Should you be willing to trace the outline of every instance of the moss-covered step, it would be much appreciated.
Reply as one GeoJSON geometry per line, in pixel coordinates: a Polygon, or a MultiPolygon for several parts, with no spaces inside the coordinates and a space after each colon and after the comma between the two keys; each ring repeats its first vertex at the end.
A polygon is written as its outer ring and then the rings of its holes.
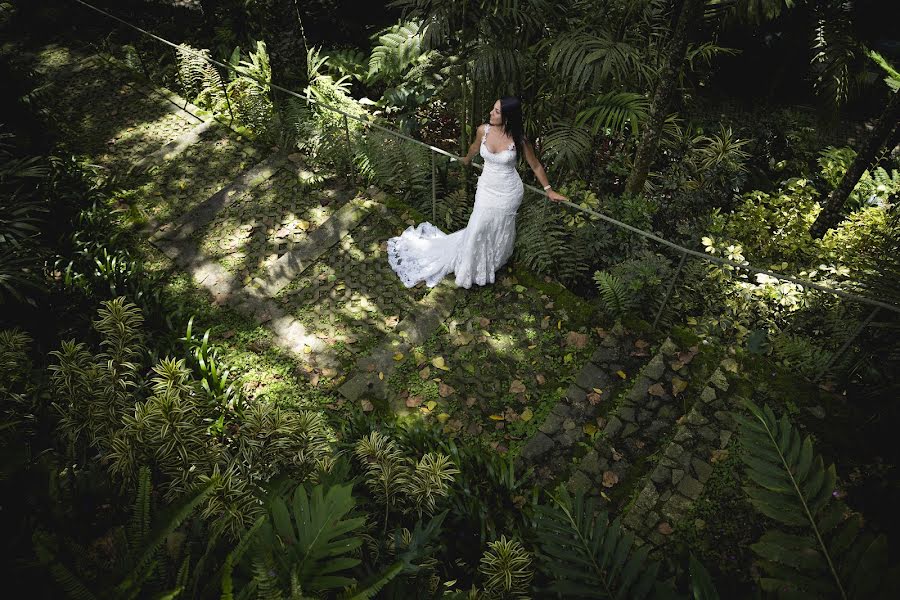
{"type": "Polygon", "coordinates": [[[430,337],[411,346],[406,354],[396,356],[398,365],[389,383],[388,406],[394,412],[441,423],[447,436],[485,437],[500,451],[517,452],[523,441],[529,438],[547,413],[560,399],[600,340],[590,321],[580,318],[591,311],[574,311],[560,306],[554,298],[535,287],[522,284],[508,268],[501,272],[495,285],[458,291],[454,310],[430,337]]]}
{"type": "Polygon", "coordinates": [[[207,257],[218,261],[245,285],[264,274],[280,258],[292,251],[332,217],[352,196],[352,192],[337,182],[321,187],[310,186],[316,176],[299,163],[288,161],[276,173],[256,188],[229,203],[203,230],[197,233],[201,250],[207,257]]]}

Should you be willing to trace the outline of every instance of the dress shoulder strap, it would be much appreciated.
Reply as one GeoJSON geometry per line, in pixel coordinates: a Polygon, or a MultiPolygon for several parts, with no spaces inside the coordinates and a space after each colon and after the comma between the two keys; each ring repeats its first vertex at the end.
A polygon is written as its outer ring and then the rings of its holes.
{"type": "Polygon", "coordinates": [[[490,123],[486,123],[484,126],[484,131],[482,139],[482,142],[485,142],[487,137],[488,132],[490,128],[490,123]]]}

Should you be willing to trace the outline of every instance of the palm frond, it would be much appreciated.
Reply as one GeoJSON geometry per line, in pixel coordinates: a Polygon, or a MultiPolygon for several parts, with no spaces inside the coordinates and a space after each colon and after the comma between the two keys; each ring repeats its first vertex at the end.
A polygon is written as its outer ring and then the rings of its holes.
{"type": "Polygon", "coordinates": [[[862,518],[832,498],[837,476],[834,465],[825,466],[822,457],[815,453],[810,436],[803,438],[786,417],[778,418],[768,406],[761,408],[748,401],[749,416],[739,416],[744,461],[750,484],[744,488],[752,505],[767,517],[792,528],[791,532],[770,529],[751,547],[761,560],[760,565],[766,576],[759,579],[762,590],[799,598],[841,597],[846,598],[873,598],[889,592],[879,589],[882,581],[880,574],[888,569],[886,538],[862,531],[862,518]]]}
{"type": "Polygon", "coordinates": [[[650,545],[635,548],[633,534],[626,532],[619,519],[609,522],[607,512],[596,514],[594,500],[576,496],[573,500],[562,486],[553,498],[551,506],[538,506],[535,515],[539,565],[552,583],[548,591],[570,598],[632,598],[638,600],[646,597],[657,582],[656,578],[660,564],[648,558],[650,545]]]}
{"type": "Polygon", "coordinates": [[[591,106],[580,111],[576,118],[576,124],[589,126],[593,134],[597,134],[600,130],[608,130],[612,133],[623,133],[630,130],[631,135],[636,135],[639,131],[640,124],[646,121],[649,109],[649,102],[643,95],[630,92],[608,92],[595,97],[591,102],[591,106]]]}

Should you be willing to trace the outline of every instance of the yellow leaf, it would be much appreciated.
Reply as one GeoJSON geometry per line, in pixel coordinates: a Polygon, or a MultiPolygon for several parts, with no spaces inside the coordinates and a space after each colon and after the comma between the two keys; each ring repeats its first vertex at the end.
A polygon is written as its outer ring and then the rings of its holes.
{"type": "Polygon", "coordinates": [[[687,388],[688,382],[676,376],[672,380],[672,387],[673,395],[679,394],[687,388]]]}
{"type": "Polygon", "coordinates": [[[449,369],[446,365],[444,358],[439,356],[432,359],[432,365],[441,370],[449,371],[449,369]]]}
{"type": "Polygon", "coordinates": [[[537,345],[529,345],[528,348],[529,350],[533,349],[537,347],[537,345]]]}
{"type": "Polygon", "coordinates": [[[616,375],[623,379],[623,380],[627,378],[627,376],[625,372],[621,370],[620,370],[616,372],[616,375]]]}
{"type": "Polygon", "coordinates": [[[492,420],[499,421],[503,421],[505,416],[497,414],[493,414],[495,415],[491,415],[488,417],[492,420]]]}
{"type": "Polygon", "coordinates": [[[721,362],[721,366],[727,371],[734,373],[738,373],[738,365],[736,361],[731,358],[727,358],[721,362]]]}
{"type": "Polygon", "coordinates": [[[400,361],[403,360],[404,356],[402,353],[399,352],[393,355],[393,359],[396,361],[400,361]]]}
{"type": "Polygon", "coordinates": [[[379,380],[383,380],[384,378],[384,374],[383,372],[379,372],[378,375],[379,380]]]}
{"type": "Polygon", "coordinates": [[[436,417],[439,422],[443,424],[444,423],[450,418],[450,415],[446,413],[441,413],[436,417]]]}
{"type": "Polygon", "coordinates": [[[531,420],[533,417],[533,412],[530,408],[526,407],[520,415],[521,420],[526,422],[531,420]]]}
{"type": "Polygon", "coordinates": [[[592,390],[598,394],[602,394],[603,393],[602,389],[598,388],[594,387],[596,388],[592,388],[592,390]]]}
{"type": "Polygon", "coordinates": [[[597,426],[591,423],[587,423],[583,425],[583,430],[585,434],[590,435],[588,436],[593,435],[597,432],[597,426]]]}
{"type": "Polygon", "coordinates": [[[309,354],[312,352],[312,348],[308,345],[304,345],[303,348],[303,353],[305,354],[309,354]]]}
{"type": "Polygon", "coordinates": [[[564,363],[567,364],[573,361],[573,355],[570,353],[568,353],[564,355],[564,363]]]}
{"type": "Polygon", "coordinates": [[[425,403],[426,407],[430,410],[434,410],[437,406],[437,402],[433,400],[431,400],[425,403]]]}
{"type": "Polygon", "coordinates": [[[561,328],[561,320],[559,320],[557,324],[557,329],[560,330],[561,328]]]}

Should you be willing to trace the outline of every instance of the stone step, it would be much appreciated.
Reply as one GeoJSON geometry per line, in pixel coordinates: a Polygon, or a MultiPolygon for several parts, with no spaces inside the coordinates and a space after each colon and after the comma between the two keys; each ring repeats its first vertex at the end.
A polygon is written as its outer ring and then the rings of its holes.
{"type": "Polygon", "coordinates": [[[522,466],[534,466],[538,482],[545,484],[568,476],[579,443],[589,443],[590,432],[620,430],[617,417],[608,415],[615,405],[616,398],[635,381],[635,375],[641,368],[649,355],[645,347],[636,346],[650,345],[618,325],[609,332],[567,390],[565,397],[553,408],[536,433],[522,448],[520,455],[522,466]]]}
{"type": "Polygon", "coordinates": [[[646,475],[636,484],[637,496],[625,512],[624,524],[636,533],[640,540],[648,542],[657,547],[666,544],[672,531],[678,528],[703,490],[717,463],[722,459],[735,432],[735,424],[732,411],[741,410],[741,401],[737,393],[732,390],[733,381],[739,377],[736,373],[737,366],[734,360],[726,358],[722,360],[697,393],[697,399],[686,415],[679,419],[673,434],[654,462],[649,464],[646,475]]]}

